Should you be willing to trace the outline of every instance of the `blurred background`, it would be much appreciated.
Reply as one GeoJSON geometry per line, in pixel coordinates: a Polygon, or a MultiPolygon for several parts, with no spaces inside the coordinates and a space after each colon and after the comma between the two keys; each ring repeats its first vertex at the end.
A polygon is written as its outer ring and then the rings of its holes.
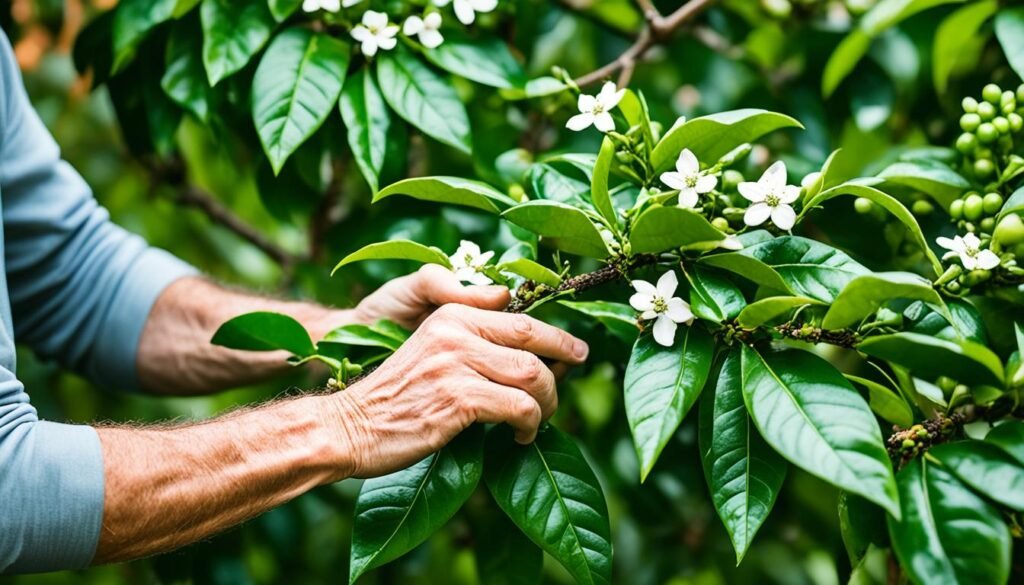
{"type": "MultiPolygon", "coordinates": [[[[187,260],[218,281],[278,296],[349,306],[369,290],[412,268],[395,263],[363,263],[329,278],[330,267],[345,254],[369,242],[399,235],[454,251],[461,234],[470,234],[490,250],[505,245],[492,217],[397,198],[369,207],[369,190],[329,129],[313,138],[339,180],[328,198],[313,187],[322,173],[305,171],[299,161],[274,180],[262,155],[242,139],[253,130],[230,118],[205,125],[180,112],[167,126],[166,143],[140,146],[122,129],[110,88],[75,68],[75,40],[82,28],[115,6],[117,0],[7,0],[0,11],[0,22],[13,43],[33,103],[71,162],[119,224],[187,260]],[[197,202],[179,189],[181,173],[205,198],[197,202]],[[225,223],[241,224],[258,238],[243,236],[225,223]]],[[[634,71],[629,87],[642,89],[655,117],[667,127],[680,115],[692,116],[741,107],[769,108],[800,119],[806,131],[773,134],[750,158],[754,168],[771,152],[789,162],[791,179],[817,169],[834,148],[846,148],[847,175],[870,174],[910,147],[949,146],[958,134],[959,101],[991,80],[1013,88],[1012,74],[986,29],[961,48],[969,57],[942,94],[933,89],[930,64],[935,28],[952,9],[930,10],[880,34],[850,77],[826,100],[820,85],[827,58],[873,0],[724,0],[666,45],[652,50],[634,71]]],[[[613,516],[616,582],[641,585],[753,583],[827,585],[846,583],[851,568],[838,533],[837,490],[793,468],[775,509],[740,568],[710,501],[696,447],[696,417],[690,416],[645,485],[637,484],[637,464],[621,406],[621,373],[626,344],[611,335],[589,335],[601,339],[587,368],[574,372],[564,384],[557,424],[577,437],[599,471],[613,516]]],[[[163,557],[85,571],[0,579],[17,585],[148,583],[336,583],[346,581],[352,506],[359,482],[349,481],[319,489],[221,536],[163,557]]],[[[530,104],[505,102],[493,91],[466,83],[457,85],[473,119],[476,148],[471,158],[412,134],[384,185],[401,176],[427,174],[475,176],[500,184],[503,166],[537,151],[597,152],[597,132],[564,133],[564,120],[575,111],[572,97],[562,93],[530,104]]],[[[42,417],[55,420],[136,422],[206,418],[225,410],[324,384],[303,371],[255,387],[241,388],[214,397],[165,399],[109,392],[20,348],[19,373],[42,417]]],[[[514,21],[509,35],[531,75],[545,75],[556,65],[578,76],[616,57],[628,46],[643,17],[629,0],[508,1],[514,21]]],[[[479,583],[470,524],[474,515],[493,510],[482,493],[438,535],[411,554],[365,577],[362,583],[479,583]]],[[[886,269],[901,250],[882,236],[859,245],[854,254],[874,269],[886,269]]],[[[833,239],[887,227],[883,219],[861,214],[851,212],[837,225],[823,225],[833,239]]],[[[544,318],[584,334],[593,325],[553,309],[544,318]]],[[[569,584],[569,576],[551,561],[545,567],[546,583],[569,584]]],[[[658,2],[665,13],[680,3],[658,2]]]]}

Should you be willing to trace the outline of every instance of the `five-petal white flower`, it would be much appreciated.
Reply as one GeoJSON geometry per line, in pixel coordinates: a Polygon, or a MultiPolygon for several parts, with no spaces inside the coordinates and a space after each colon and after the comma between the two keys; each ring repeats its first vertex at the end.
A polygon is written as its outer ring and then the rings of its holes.
{"type": "Polygon", "coordinates": [[[752,203],[748,208],[744,216],[745,224],[752,227],[760,225],[770,218],[777,227],[783,230],[790,230],[795,223],[796,214],[791,204],[795,202],[800,196],[800,187],[787,185],[787,171],[783,161],[777,161],[766,170],[757,182],[741,182],[738,187],[740,194],[752,203]]]}
{"type": "Polygon", "coordinates": [[[397,41],[395,37],[400,29],[397,25],[389,24],[388,14],[371,10],[367,10],[363,15],[361,24],[354,27],[351,32],[351,36],[361,43],[360,50],[366,57],[373,57],[379,49],[390,50],[396,46],[397,41]]]}
{"type": "Polygon", "coordinates": [[[977,269],[990,270],[1000,265],[1001,261],[998,255],[987,249],[980,249],[981,243],[978,237],[971,232],[962,237],[958,235],[951,239],[939,236],[936,241],[940,246],[949,250],[958,256],[964,268],[968,270],[973,270],[977,269]]]}
{"type": "Polygon", "coordinates": [[[403,28],[403,33],[407,36],[418,36],[420,42],[426,47],[432,49],[441,45],[444,39],[439,29],[442,23],[442,15],[437,12],[433,12],[423,17],[415,15],[409,16],[404,23],[403,28]]]}
{"type": "Polygon", "coordinates": [[[700,163],[694,154],[688,149],[684,149],[678,156],[676,164],[676,171],[662,173],[659,178],[663,183],[673,189],[679,190],[678,207],[692,209],[696,207],[699,201],[699,196],[713,190],[717,183],[717,178],[700,169],[700,163]]]}
{"type": "Polygon", "coordinates": [[[694,317],[689,304],[678,297],[674,297],[678,282],[675,272],[671,270],[661,276],[655,285],[643,280],[634,280],[630,283],[636,291],[630,298],[630,304],[635,310],[640,311],[640,320],[655,320],[653,331],[653,336],[656,342],[663,346],[669,347],[673,345],[677,324],[681,323],[692,324],[694,317]]]}
{"type": "MultiPolygon", "coordinates": [[[[459,21],[468,26],[474,22],[476,13],[487,13],[493,11],[497,6],[499,0],[454,0],[454,11],[459,21]]],[[[442,7],[448,5],[453,0],[433,0],[434,5],[442,7]]]]}
{"type": "Polygon", "coordinates": [[[578,99],[578,108],[580,113],[570,118],[565,127],[575,131],[581,131],[592,125],[602,132],[608,132],[614,130],[614,120],[609,112],[618,105],[624,94],[624,89],[617,90],[614,82],[609,81],[605,83],[598,95],[594,96],[581,94],[578,99]]]}
{"type": "Polygon", "coordinates": [[[492,284],[492,280],[481,271],[494,255],[493,251],[482,252],[479,246],[474,242],[462,240],[457,250],[449,258],[452,270],[460,281],[467,282],[474,285],[487,285],[492,284]]]}

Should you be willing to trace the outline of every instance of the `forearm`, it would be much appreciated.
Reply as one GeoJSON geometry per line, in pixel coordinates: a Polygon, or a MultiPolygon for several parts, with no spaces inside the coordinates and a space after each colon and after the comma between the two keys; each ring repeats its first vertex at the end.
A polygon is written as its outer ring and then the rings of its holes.
{"type": "Polygon", "coordinates": [[[281,504],[317,486],[341,480],[351,474],[354,460],[351,455],[359,448],[346,431],[341,395],[318,395],[283,401],[253,410],[243,411],[191,426],[138,428],[112,427],[98,429],[103,451],[106,486],[102,530],[95,560],[96,564],[127,560],[167,551],[208,537],[281,504]]]}
{"type": "Polygon", "coordinates": [[[137,359],[137,366],[142,387],[150,391],[163,394],[199,394],[258,381],[288,369],[283,352],[248,352],[232,350],[212,345],[209,341],[219,326],[233,317],[252,311],[271,311],[290,315],[305,326],[315,341],[333,328],[357,320],[354,311],[332,309],[309,303],[284,301],[231,291],[199,277],[187,277],[174,282],[160,295],[147,320],[140,342],[137,359]]]}

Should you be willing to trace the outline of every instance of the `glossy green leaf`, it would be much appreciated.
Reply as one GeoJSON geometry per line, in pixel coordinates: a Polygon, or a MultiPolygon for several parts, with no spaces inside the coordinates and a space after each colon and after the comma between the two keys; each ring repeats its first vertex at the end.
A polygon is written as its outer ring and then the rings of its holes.
{"type": "Polygon", "coordinates": [[[640,464],[641,483],[647,478],[659,456],[699,396],[709,375],[714,354],[714,341],[703,327],[681,325],[676,333],[675,342],[670,348],[657,343],[650,334],[641,335],[635,343],[626,370],[624,384],[625,409],[640,464]]]}
{"type": "Polygon", "coordinates": [[[837,370],[821,358],[807,351],[791,350],[763,354],[743,345],[742,376],[743,395],[748,410],[765,440],[787,460],[810,473],[843,489],[873,501],[895,515],[899,515],[899,502],[889,457],[873,414],[861,396],[837,370]]]}
{"type": "Polygon", "coordinates": [[[373,75],[365,68],[355,73],[344,85],[339,102],[339,108],[347,133],[347,141],[353,157],[363,176],[374,193],[378,191],[380,174],[383,168],[387,146],[388,130],[391,124],[390,115],[373,75]]]}
{"type": "Polygon", "coordinates": [[[636,312],[629,305],[605,301],[562,301],[557,303],[596,319],[622,340],[631,343],[636,339],[639,332],[636,317],[636,312]]]}
{"type": "Polygon", "coordinates": [[[1018,421],[1006,421],[993,428],[985,437],[985,441],[998,447],[1015,459],[1020,465],[1024,465],[1024,422],[1018,421]]]}
{"type": "Polygon", "coordinates": [[[843,195],[865,198],[875,203],[890,213],[906,226],[914,240],[923,252],[937,275],[942,273],[943,269],[942,264],[932,251],[917,221],[911,212],[901,203],[896,199],[865,182],[857,182],[851,181],[828,189],[819,193],[811,199],[806,201],[799,217],[801,218],[812,209],[830,199],[843,195]]]}
{"type": "Polygon", "coordinates": [[[844,79],[849,75],[868,51],[873,40],[870,35],[859,29],[854,29],[838,44],[827,62],[822,75],[822,93],[826,98],[830,96],[844,79]]]}
{"type": "Polygon", "coordinates": [[[318,344],[331,343],[341,345],[350,345],[368,347],[376,347],[396,351],[409,337],[410,333],[397,324],[387,321],[383,321],[370,325],[356,323],[340,326],[328,332],[318,344]]]}
{"type": "Polygon", "coordinates": [[[740,109],[700,117],[689,120],[668,130],[651,153],[651,163],[655,172],[661,172],[669,169],[674,165],[679,154],[684,148],[690,149],[702,163],[711,164],[737,146],[746,143],[753,142],[762,136],[778,129],[790,127],[803,127],[797,120],[782,114],[756,109],[740,109]]]}
{"type": "Polygon", "coordinates": [[[526,446],[515,443],[510,428],[501,426],[493,429],[487,435],[484,479],[497,504],[529,538],[562,565],[579,585],[608,585],[611,581],[612,554],[608,513],[601,486],[586,460],[573,440],[554,427],[548,426],[540,431],[535,442],[526,446]]]}
{"type": "Polygon", "coordinates": [[[574,206],[584,210],[590,211],[593,207],[589,199],[589,185],[575,178],[569,176],[561,172],[552,165],[545,163],[536,163],[531,165],[527,173],[532,192],[535,198],[554,201],[574,206]]]}
{"type": "Polygon", "coordinates": [[[359,261],[372,260],[409,260],[424,263],[438,264],[450,268],[451,264],[448,255],[436,247],[428,246],[409,240],[389,240],[368,245],[348,255],[337,264],[332,271],[332,275],[343,266],[359,261]]]}
{"type": "Polygon", "coordinates": [[[520,88],[525,86],[527,79],[522,67],[499,36],[484,35],[476,40],[446,32],[445,40],[441,45],[433,49],[427,49],[422,53],[427,60],[450,73],[481,84],[502,89],[520,88]]]}
{"type": "Polygon", "coordinates": [[[196,3],[183,0],[123,0],[118,6],[114,16],[113,27],[113,48],[114,52],[112,70],[114,72],[120,71],[134,58],[137,47],[155,27],[175,17],[180,4],[190,9],[196,3]]]}
{"type": "Polygon", "coordinates": [[[492,504],[488,509],[482,511],[483,518],[473,518],[471,523],[474,537],[474,557],[480,584],[489,585],[536,585],[542,582],[543,558],[543,551],[536,545],[500,510],[492,504]]]}
{"type": "Polygon", "coordinates": [[[702,242],[718,242],[725,239],[726,235],[712,226],[705,217],[691,210],[672,206],[653,206],[641,213],[634,223],[629,238],[633,253],[656,253],[702,242]]]}
{"type": "Polygon", "coordinates": [[[913,332],[901,332],[867,338],[859,343],[858,350],[868,355],[896,363],[906,367],[918,377],[933,379],[941,375],[969,384],[980,383],[1002,386],[1004,374],[1001,360],[990,349],[976,342],[965,340],[948,340],[913,332]]]}
{"type": "Polygon", "coordinates": [[[822,323],[824,329],[842,329],[856,324],[892,299],[910,299],[923,301],[933,306],[952,322],[953,318],[944,302],[932,286],[931,282],[913,273],[899,272],[880,272],[857,277],[846,285],[833,302],[822,323]]]}
{"type": "Polygon", "coordinates": [[[201,56],[201,36],[197,27],[179,25],[174,28],[168,41],[166,52],[166,68],[161,80],[161,86],[168,97],[180,106],[190,112],[203,122],[207,121],[210,108],[210,89],[207,83],[201,56]]]}
{"type": "Polygon", "coordinates": [[[448,521],[470,497],[478,484],[483,472],[483,428],[478,425],[469,428],[447,446],[411,467],[385,476],[367,480],[362,485],[355,505],[349,582],[353,583],[367,571],[391,561],[408,552],[425,541],[448,521]]]}
{"type": "Polygon", "coordinates": [[[939,583],[953,585],[1002,584],[1009,579],[1011,538],[1008,528],[996,509],[974,494],[948,472],[924,458],[917,458],[909,463],[897,476],[903,511],[903,522],[888,518],[888,525],[894,552],[911,581],[920,584],[939,583]]]}
{"type": "Polygon", "coordinates": [[[645,99],[642,92],[634,92],[627,88],[618,106],[630,126],[639,126],[644,142],[645,151],[649,156],[655,145],[654,142],[649,110],[645,99]]]}
{"type": "Polygon", "coordinates": [[[877,415],[888,422],[903,427],[910,427],[913,423],[913,414],[911,408],[898,392],[872,380],[852,375],[845,375],[848,380],[867,389],[869,397],[868,401],[871,409],[877,415]]]}
{"type": "Polygon", "coordinates": [[[744,328],[756,328],[768,322],[797,308],[814,305],[824,305],[823,301],[801,296],[775,296],[758,300],[748,305],[738,314],[737,321],[744,328]]]}
{"type": "Polygon", "coordinates": [[[210,85],[214,86],[223,79],[244,68],[257,52],[261,50],[269,39],[276,23],[266,2],[259,1],[239,3],[233,0],[202,0],[200,11],[203,33],[203,60],[210,85]]]}
{"type": "Polygon", "coordinates": [[[1002,9],[996,14],[994,27],[996,35],[1009,63],[1019,78],[1024,79],[1024,7],[1018,6],[1009,6],[1002,9]]]}
{"type": "Polygon", "coordinates": [[[702,257],[698,262],[700,264],[719,268],[740,276],[770,290],[793,294],[793,291],[787,283],[776,270],[756,257],[738,252],[714,254],[702,257]]]}
{"type": "Polygon", "coordinates": [[[432,176],[406,179],[392,184],[378,192],[373,199],[374,203],[393,195],[406,195],[420,200],[471,207],[485,211],[497,213],[516,204],[511,198],[486,183],[452,176],[432,176]]]}
{"type": "Polygon", "coordinates": [[[326,34],[312,32],[302,28],[291,28],[277,36],[265,53],[255,73],[253,83],[252,114],[261,143],[276,174],[289,156],[320,127],[337,102],[344,82],[349,60],[349,45],[326,34]]]}
{"type": "Polygon", "coordinates": [[[878,506],[859,496],[842,491],[839,495],[838,510],[839,514],[840,532],[852,565],[862,558],[871,546],[886,546],[888,542],[888,537],[885,521],[885,512],[878,506]]]}
{"type": "Polygon", "coordinates": [[[618,218],[609,194],[609,176],[616,149],[615,144],[610,138],[605,137],[602,142],[600,150],[593,168],[593,176],[591,184],[591,198],[595,208],[607,221],[610,226],[618,226],[618,218]]]}
{"type": "Polygon", "coordinates": [[[252,312],[235,317],[220,326],[212,338],[211,343],[233,349],[259,351],[285,350],[299,357],[306,357],[316,353],[315,347],[304,327],[292,317],[274,312],[252,312]]]}
{"type": "Polygon", "coordinates": [[[727,320],[737,317],[747,304],[743,294],[737,286],[721,274],[698,265],[693,269],[686,272],[686,276],[691,286],[690,291],[690,301],[691,309],[697,317],[718,323],[727,320]]]}
{"type": "Polygon", "coordinates": [[[727,530],[736,553],[737,565],[741,562],[755,535],[768,516],[780,491],[787,469],[786,461],[770,448],[754,427],[744,405],[741,387],[741,355],[739,349],[733,349],[726,357],[717,379],[716,388],[705,391],[701,398],[699,424],[699,444],[705,475],[716,510],[727,530]]]}
{"type": "Polygon", "coordinates": [[[301,0],[268,0],[268,5],[271,12],[277,22],[281,22],[285,20],[295,12],[302,5],[303,1],[301,0]]]}
{"type": "Polygon", "coordinates": [[[1017,511],[1024,511],[1024,467],[1012,457],[997,446],[980,441],[969,440],[960,442],[943,444],[930,449],[929,454],[941,462],[945,470],[950,472],[962,482],[989,499],[1017,511]]]}
{"type": "Polygon", "coordinates": [[[378,56],[377,75],[380,89],[386,101],[399,116],[432,138],[466,153],[471,152],[471,142],[469,121],[465,108],[449,81],[439,76],[410,52],[400,46],[378,56]]]}
{"type": "Polygon", "coordinates": [[[934,87],[940,95],[946,92],[949,80],[959,65],[963,55],[963,47],[979,35],[983,25],[998,9],[997,0],[982,0],[967,4],[945,18],[936,30],[933,46],[932,67],[934,87]]]}
{"type": "Polygon", "coordinates": [[[594,223],[583,211],[568,205],[551,201],[534,200],[514,206],[501,214],[503,218],[542,237],[544,242],[560,250],[573,254],[602,259],[610,255],[603,238],[594,223]]]}
{"type": "Polygon", "coordinates": [[[552,287],[558,287],[562,280],[559,274],[544,266],[532,260],[525,258],[517,258],[517,259],[500,263],[497,270],[518,275],[530,280],[552,287]]]}
{"type": "Polygon", "coordinates": [[[929,195],[942,206],[948,208],[952,201],[960,197],[964,191],[970,188],[970,182],[944,163],[932,160],[921,160],[917,161],[904,161],[893,163],[880,172],[878,176],[888,182],[909,187],[925,193],[929,195]]]}

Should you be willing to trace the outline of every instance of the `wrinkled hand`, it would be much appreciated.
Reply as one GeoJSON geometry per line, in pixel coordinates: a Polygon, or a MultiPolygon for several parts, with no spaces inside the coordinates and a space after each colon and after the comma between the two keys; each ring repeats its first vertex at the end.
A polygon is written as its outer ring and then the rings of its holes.
{"type": "Polygon", "coordinates": [[[503,286],[464,286],[451,271],[435,264],[427,264],[415,273],[390,281],[362,301],[355,309],[355,317],[359,322],[372,323],[382,319],[392,320],[409,329],[414,329],[437,308],[448,303],[456,303],[484,309],[497,310],[504,308],[510,300],[509,290],[503,286]]]}
{"type": "Polygon", "coordinates": [[[489,311],[450,303],[435,311],[400,349],[371,374],[336,396],[339,422],[351,451],[353,476],[373,477],[404,468],[441,448],[472,423],[509,423],[515,430],[516,440],[523,444],[534,440],[539,424],[557,408],[554,373],[538,356],[571,364],[583,363],[589,351],[586,343],[554,327],[525,315],[489,311]]]}

